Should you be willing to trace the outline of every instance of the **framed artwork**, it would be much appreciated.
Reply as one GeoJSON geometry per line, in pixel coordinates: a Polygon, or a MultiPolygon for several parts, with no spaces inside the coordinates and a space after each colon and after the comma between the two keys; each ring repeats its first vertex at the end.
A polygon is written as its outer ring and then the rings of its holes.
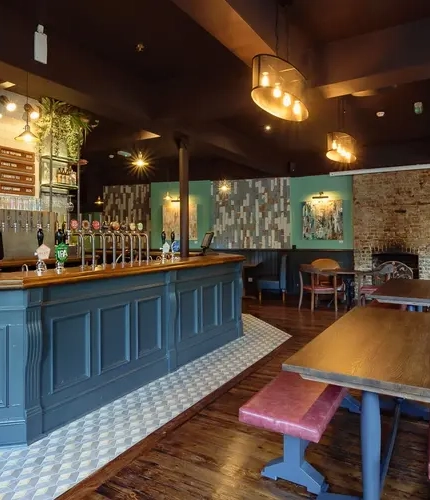
{"type": "Polygon", "coordinates": [[[303,235],[303,239],[312,240],[343,240],[343,200],[315,200],[304,202],[302,206],[303,235]]]}
{"type": "MultiPolygon", "coordinates": [[[[163,205],[163,229],[169,236],[172,231],[176,232],[174,233],[177,240],[180,235],[180,203],[174,203],[170,202],[163,205]]],[[[198,240],[197,223],[197,205],[190,202],[189,207],[189,240],[198,240]]]]}

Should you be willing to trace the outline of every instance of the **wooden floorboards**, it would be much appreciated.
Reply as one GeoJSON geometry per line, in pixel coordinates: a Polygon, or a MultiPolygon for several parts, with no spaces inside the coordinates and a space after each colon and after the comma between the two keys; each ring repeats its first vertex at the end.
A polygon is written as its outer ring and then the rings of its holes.
{"type": "MultiPolygon", "coordinates": [[[[262,479],[259,474],[264,464],[282,453],[281,436],[240,424],[237,418],[239,407],[278,373],[284,360],[312,339],[336,319],[334,312],[326,309],[317,310],[313,315],[305,308],[300,314],[293,305],[284,306],[279,302],[267,302],[260,306],[254,300],[245,303],[245,310],[289,333],[293,336],[273,353],[249,370],[129,450],[95,474],[62,496],[61,500],[104,500],[108,499],[135,500],[141,499],[172,500],[217,499],[221,500],[282,499],[295,500],[314,497],[305,491],[286,482],[262,479]]],[[[319,444],[308,447],[307,459],[325,475],[332,486],[332,491],[340,493],[359,494],[361,486],[359,426],[359,417],[340,409],[319,444]]],[[[428,424],[402,418],[395,449],[382,498],[386,500],[411,499],[430,500],[426,461],[428,424]]],[[[389,430],[389,416],[383,416],[384,432],[389,430]]]]}

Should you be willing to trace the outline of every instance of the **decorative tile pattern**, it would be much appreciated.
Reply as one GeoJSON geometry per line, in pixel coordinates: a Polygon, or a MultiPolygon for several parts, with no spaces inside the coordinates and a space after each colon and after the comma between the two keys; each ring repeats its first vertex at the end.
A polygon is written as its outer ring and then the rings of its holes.
{"type": "Polygon", "coordinates": [[[150,184],[138,184],[134,185],[103,186],[104,216],[109,220],[117,220],[120,222],[125,221],[126,217],[131,221],[143,223],[145,231],[150,231],[150,184]]]}
{"type": "Polygon", "coordinates": [[[218,248],[255,248],[262,249],[291,248],[290,186],[290,178],[279,178],[257,179],[230,181],[231,190],[227,195],[219,191],[219,183],[212,182],[212,198],[214,218],[214,229],[215,235],[213,247],[218,248]]]}
{"type": "Polygon", "coordinates": [[[54,432],[29,447],[11,449],[0,452],[0,500],[52,500],[166,423],[190,407],[270,352],[288,339],[290,335],[250,315],[243,315],[244,327],[244,336],[192,362],[173,373],[153,382],[54,432]]]}

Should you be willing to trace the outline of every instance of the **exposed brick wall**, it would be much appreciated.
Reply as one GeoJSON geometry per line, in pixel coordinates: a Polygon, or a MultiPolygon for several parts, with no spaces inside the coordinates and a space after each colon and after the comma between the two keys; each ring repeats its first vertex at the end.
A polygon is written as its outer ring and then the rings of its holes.
{"type": "Polygon", "coordinates": [[[371,257],[372,251],[392,246],[402,247],[406,251],[419,254],[419,266],[420,278],[430,279],[430,171],[407,171],[353,176],[353,204],[354,252],[355,268],[360,269],[371,269],[371,257]]]}

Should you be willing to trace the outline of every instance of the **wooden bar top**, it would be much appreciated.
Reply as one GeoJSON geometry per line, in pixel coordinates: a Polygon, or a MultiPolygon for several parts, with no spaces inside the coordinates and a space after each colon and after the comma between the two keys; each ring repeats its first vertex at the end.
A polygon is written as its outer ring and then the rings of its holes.
{"type": "Polygon", "coordinates": [[[284,362],[283,369],[301,374],[305,378],[362,390],[430,403],[430,314],[366,307],[354,309],[337,321],[290,358],[284,362]]]}
{"type": "Polygon", "coordinates": [[[49,270],[41,276],[36,275],[35,271],[23,272],[18,272],[0,273],[0,290],[24,289],[55,285],[61,285],[73,283],[80,283],[86,281],[124,277],[148,273],[165,272],[175,270],[179,270],[225,264],[244,261],[246,259],[242,255],[224,254],[220,253],[215,255],[200,256],[183,258],[173,262],[167,261],[163,263],[159,260],[154,260],[147,263],[143,261],[141,265],[135,264],[132,266],[128,263],[123,266],[118,263],[114,269],[111,265],[107,265],[106,269],[87,270],[83,271],[78,267],[74,267],[66,268],[62,274],[58,274],[53,270],[49,270]]]}
{"type": "MultiPolygon", "coordinates": [[[[17,268],[22,267],[25,263],[29,266],[36,267],[37,257],[21,257],[23,258],[6,259],[0,260],[0,270],[3,269],[17,268]]],[[[69,263],[77,263],[81,262],[81,257],[75,257],[69,257],[67,261],[69,263]]],[[[56,260],[55,258],[51,258],[44,260],[47,265],[55,264],[56,260]]]]}

